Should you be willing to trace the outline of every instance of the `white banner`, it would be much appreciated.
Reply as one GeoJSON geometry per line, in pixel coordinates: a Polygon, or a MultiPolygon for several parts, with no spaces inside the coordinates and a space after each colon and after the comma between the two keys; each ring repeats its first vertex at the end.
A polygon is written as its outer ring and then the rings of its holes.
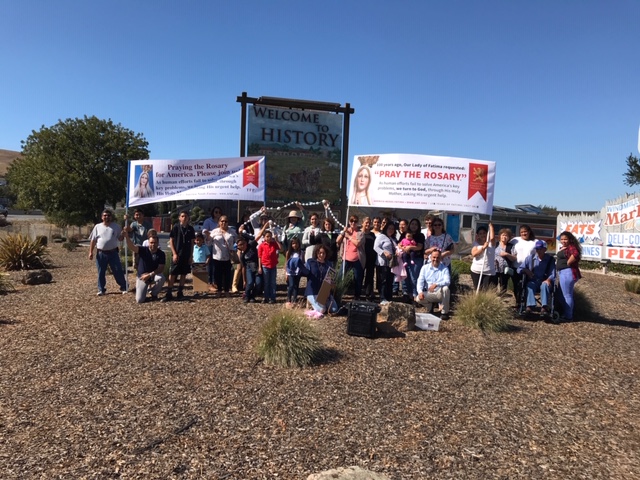
{"type": "Polygon", "coordinates": [[[195,199],[265,201],[265,156],[260,157],[250,157],[192,160],[135,160],[129,162],[127,197],[127,206],[134,206],[164,201],[195,199]]]}
{"type": "Polygon", "coordinates": [[[485,214],[492,215],[495,180],[495,162],[461,158],[406,154],[383,154],[381,155],[358,155],[354,157],[351,170],[349,197],[349,205],[372,206],[391,208],[404,208],[485,214]]]}

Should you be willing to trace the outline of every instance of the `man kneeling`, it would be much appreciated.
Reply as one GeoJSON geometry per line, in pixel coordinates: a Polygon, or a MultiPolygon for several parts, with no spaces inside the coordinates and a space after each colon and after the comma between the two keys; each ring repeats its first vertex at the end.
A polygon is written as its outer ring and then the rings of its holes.
{"type": "Polygon", "coordinates": [[[430,309],[432,303],[438,303],[442,304],[441,315],[441,319],[445,320],[449,320],[450,296],[450,274],[448,269],[441,261],[442,259],[440,250],[434,250],[430,256],[430,263],[425,264],[421,269],[417,283],[418,294],[415,298],[416,302],[425,306],[430,309]]]}
{"type": "Polygon", "coordinates": [[[138,255],[136,286],[136,303],[144,303],[146,299],[147,293],[150,289],[152,301],[157,299],[166,279],[163,273],[166,260],[165,253],[159,249],[159,240],[157,236],[149,236],[148,241],[149,247],[135,245],[129,237],[125,235],[128,247],[138,255]]]}

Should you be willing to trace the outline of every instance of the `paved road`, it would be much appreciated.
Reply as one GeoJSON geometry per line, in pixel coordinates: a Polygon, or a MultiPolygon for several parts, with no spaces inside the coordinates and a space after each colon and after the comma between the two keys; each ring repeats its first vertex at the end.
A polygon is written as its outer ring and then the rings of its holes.
{"type": "Polygon", "coordinates": [[[28,214],[24,214],[23,211],[18,211],[9,209],[9,214],[7,218],[10,221],[35,221],[33,222],[39,221],[41,222],[45,220],[44,214],[40,213],[28,214]]]}

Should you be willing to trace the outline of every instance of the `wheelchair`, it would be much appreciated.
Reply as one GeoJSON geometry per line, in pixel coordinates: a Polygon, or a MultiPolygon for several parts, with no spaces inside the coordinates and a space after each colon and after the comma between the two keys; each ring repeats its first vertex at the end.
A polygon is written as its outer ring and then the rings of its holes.
{"type": "Polygon", "coordinates": [[[556,295],[559,291],[559,280],[556,276],[549,289],[548,298],[549,305],[547,305],[548,311],[544,313],[541,297],[541,290],[537,287],[535,294],[536,306],[527,307],[528,285],[532,280],[523,274],[520,285],[521,293],[519,301],[520,306],[518,312],[519,316],[524,317],[529,317],[537,313],[540,319],[549,320],[555,324],[560,323],[559,301],[556,301],[556,295]]]}

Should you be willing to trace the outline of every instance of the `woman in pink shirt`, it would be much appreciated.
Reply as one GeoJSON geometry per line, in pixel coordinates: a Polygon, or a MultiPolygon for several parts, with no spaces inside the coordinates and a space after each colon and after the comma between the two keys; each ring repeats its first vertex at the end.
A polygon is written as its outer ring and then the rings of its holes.
{"type": "Polygon", "coordinates": [[[364,246],[363,234],[358,228],[358,216],[352,215],[349,219],[349,225],[341,232],[336,241],[337,246],[342,248],[342,258],[345,264],[344,275],[350,270],[354,269],[354,290],[355,300],[360,300],[364,272],[365,260],[366,260],[364,246]]]}

